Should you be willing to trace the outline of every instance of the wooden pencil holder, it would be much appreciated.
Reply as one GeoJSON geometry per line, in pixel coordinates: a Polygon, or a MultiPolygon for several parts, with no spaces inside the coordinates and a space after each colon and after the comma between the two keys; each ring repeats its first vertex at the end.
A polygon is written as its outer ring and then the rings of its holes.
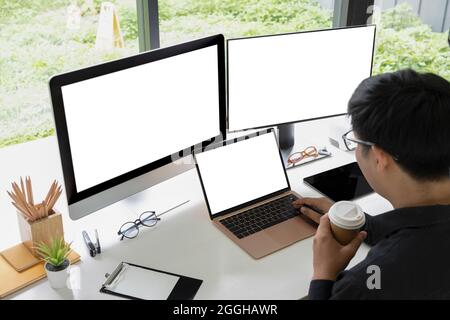
{"type": "Polygon", "coordinates": [[[47,217],[31,222],[25,219],[21,213],[17,212],[19,228],[21,238],[22,242],[30,251],[33,255],[39,258],[39,254],[37,252],[35,247],[42,242],[47,243],[45,244],[50,245],[53,239],[59,238],[63,238],[64,236],[63,226],[61,213],[51,210],[50,214],[47,217]]]}

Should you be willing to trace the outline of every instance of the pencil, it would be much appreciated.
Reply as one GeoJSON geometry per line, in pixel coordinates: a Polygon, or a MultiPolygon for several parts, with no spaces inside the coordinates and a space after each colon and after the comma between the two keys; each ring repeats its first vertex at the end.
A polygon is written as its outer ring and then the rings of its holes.
{"type": "Polygon", "coordinates": [[[53,207],[58,199],[62,192],[61,188],[59,187],[56,193],[52,198],[49,204],[49,208],[50,210],[54,208],[53,207]]]}
{"type": "Polygon", "coordinates": [[[19,211],[22,215],[26,219],[31,221],[32,220],[32,216],[30,216],[28,212],[24,209],[20,207],[20,206],[13,202],[11,202],[19,211]]]}
{"type": "Polygon", "coordinates": [[[53,191],[57,184],[56,180],[55,179],[51,186],[44,201],[48,204],[49,201],[53,193],[53,191]]]}
{"type": "Polygon", "coordinates": [[[32,190],[31,178],[29,177],[25,179],[27,188],[27,191],[28,201],[30,205],[34,205],[34,202],[32,190]]]}
{"type": "Polygon", "coordinates": [[[56,194],[58,190],[57,184],[55,184],[51,191],[50,196],[48,200],[48,203],[51,203],[56,194]]]}
{"type": "Polygon", "coordinates": [[[14,191],[9,195],[14,195],[14,199],[16,203],[18,203],[22,205],[22,207],[26,208],[26,201],[22,198],[20,194],[20,189],[19,191],[17,186],[16,189],[13,184],[13,187],[14,191]],[[14,192],[15,190],[15,194],[14,192]]]}
{"type": "MultiPolygon", "coordinates": [[[[21,176],[20,178],[20,184],[22,193],[25,197],[25,191],[24,184],[21,176]]],[[[25,200],[26,202],[26,197],[25,200]]]]}

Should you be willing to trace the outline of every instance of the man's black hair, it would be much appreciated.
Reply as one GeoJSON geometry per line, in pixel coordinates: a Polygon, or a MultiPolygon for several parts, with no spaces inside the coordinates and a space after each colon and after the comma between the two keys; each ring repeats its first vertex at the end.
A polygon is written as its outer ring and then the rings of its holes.
{"type": "Polygon", "coordinates": [[[399,166],[415,179],[422,181],[431,181],[449,178],[450,162],[450,83],[440,76],[429,73],[419,73],[409,69],[390,73],[386,73],[366,79],[358,87],[349,101],[348,111],[355,134],[361,139],[372,142],[396,158],[399,166]]]}

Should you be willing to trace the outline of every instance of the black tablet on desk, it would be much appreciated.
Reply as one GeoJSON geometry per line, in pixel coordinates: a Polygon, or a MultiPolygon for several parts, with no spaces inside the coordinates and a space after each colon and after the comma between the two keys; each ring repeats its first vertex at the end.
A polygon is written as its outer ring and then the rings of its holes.
{"type": "Polygon", "coordinates": [[[303,181],[321,193],[334,201],[353,200],[371,193],[373,192],[373,190],[368,183],[356,162],[333,169],[305,178],[303,181]]]}

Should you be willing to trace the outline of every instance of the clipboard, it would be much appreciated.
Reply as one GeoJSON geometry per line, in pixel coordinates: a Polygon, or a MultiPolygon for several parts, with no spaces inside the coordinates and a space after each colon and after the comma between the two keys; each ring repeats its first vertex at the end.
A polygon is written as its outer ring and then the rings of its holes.
{"type": "Polygon", "coordinates": [[[146,267],[126,262],[121,262],[111,274],[105,274],[106,279],[101,288],[100,292],[130,299],[145,300],[192,300],[197,292],[203,281],[198,279],[193,278],[156,269],[146,267]]]}

